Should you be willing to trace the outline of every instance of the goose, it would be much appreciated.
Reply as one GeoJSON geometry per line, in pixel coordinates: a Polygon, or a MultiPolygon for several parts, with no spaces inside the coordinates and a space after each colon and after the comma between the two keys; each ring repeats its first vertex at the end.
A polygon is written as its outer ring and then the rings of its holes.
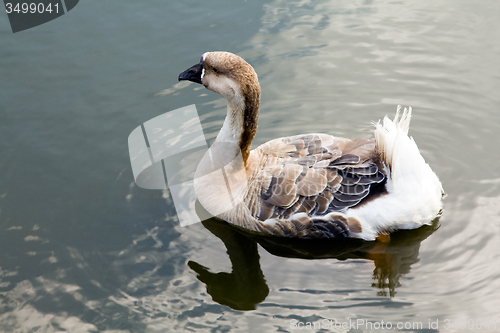
{"type": "Polygon", "coordinates": [[[412,137],[407,136],[412,112],[411,108],[402,110],[399,105],[395,117],[392,121],[386,115],[382,122],[375,123],[374,138],[348,139],[321,133],[315,133],[278,138],[263,144],[252,150],[251,145],[257,131],[257,124],[260,107],[260,87],[256,71],[242,58],[230,52],[205,52],[199,62],[181,73],[178,78],[201,84],[208,90],[218,93],[227,100],[227,114],[222,127],[215,140],[197,166],[194,182],[195,193],[200,204],[212,215],[252,233],[295,238],[357,238],[369,241],[390,237],[390,233],[399,229],[415,229],[428,224],[441,215],[443,188],[437,176],[425,161],[412,137]]]}

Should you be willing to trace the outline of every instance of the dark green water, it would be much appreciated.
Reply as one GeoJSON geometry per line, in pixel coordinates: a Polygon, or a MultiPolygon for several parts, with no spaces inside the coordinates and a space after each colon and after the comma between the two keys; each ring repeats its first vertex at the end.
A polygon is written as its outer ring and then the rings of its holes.
{"type": "MultiPolygon", "coordinates": [[[[0,14],[0,332],[280,332],[295,331],[293,323],[320,323],[324,320],[387,322],[414,325],[408,331],[464,332],[488,322],[490,332],[500,328],[500,153],[500,3],[493,1],[284,1],[139,2],[109,1],[81,1],[71,12],[42,26],[12,34],[6,14],[0,14]],[[447,193],[442,217],[435,227],[399,235],[386,248],[358,242],[335,244],[276,244],[266,239],[253,239],[214,221],[180,228],[169,192],[139,189],[134,183],[126,139],[134,128],[159,114],[195,103],[208,141],[215,139],[225,114],[225,100],[199,86],[177,81],[178,73],[197,62],[202,52],[223,49],[243,56],[257,70],[262,88],[262,106],[255,146],[280,136],[320,131],[350,138],[371,133],[370,123],[395,112],[397,104],[412,105],[414,114],[410,131],[425,158],[439,176],[447,193]]],[[[350,332],[370,331],[370,326],[362,325],[350,332]]],[[[350,328],[329,328],[323,331],[347,332],[350,328]]]]}

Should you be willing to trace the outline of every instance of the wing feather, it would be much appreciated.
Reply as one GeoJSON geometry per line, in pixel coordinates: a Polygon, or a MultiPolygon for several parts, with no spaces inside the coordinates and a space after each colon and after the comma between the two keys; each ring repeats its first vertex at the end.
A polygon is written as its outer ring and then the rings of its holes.
{"type": "Polygon", "coordinates": [[[257,149],[265,161],[257,172],[258,176],[256,183],[260,189],[260,206],[255,209],[249,208],[253,212],[258,212],[256,218],[261,221],[274,224],[280,221],[288,221],[289,230],[282,226],[284,234],[308,237],[346,237],[351,232],[359,232],[361,226],[357,223],[350,221],[340,214],[346,210],[362,203],[380,184],[384,184],[386,177],[374,148],[374,142],[366,139],[352,140],[337,138],[323,134],[309,134],[277,139],[269,142],[257,149]]]}

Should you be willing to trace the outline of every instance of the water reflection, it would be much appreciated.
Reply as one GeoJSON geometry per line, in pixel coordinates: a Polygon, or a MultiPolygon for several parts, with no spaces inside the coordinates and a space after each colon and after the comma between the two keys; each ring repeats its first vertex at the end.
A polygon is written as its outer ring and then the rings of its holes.
{"type": "Polygon", "coordinates": [[[377,289],[377,295],[395,297],[396,289],[401,286],[399,281],[401,277],[409,273],[413,264],[419,261],[418,257],[421,242],[439,228],[437,218],[431,226],[424,226],[416,230],[407,230],[395,232],[389,237],[372,242],[354,239],[310,240],[289,239],[271,236],[264,236],[252,234],[225,222],[212,218],[201,223],[212,233],[222,240],[227,250],[232,267],[231,273],[222,272],[212,273],[210,269],[197,262],[189,261],[188,266],[197,273],[198,280],[205,284],[207,291],[215,302],[225,305],[237,310],[252,310],[268,296],[269,289],[260,265],[257,243],[261,245],[265,250],[276,256],[287,258],[318,259],[334,259],[338,260],[359,259],[372,260],[375,266],[373,273],[373,282],[369,282],[373,288],[377,289]]]}
{"type": "Polygon", "coordinates": [[[269,293],[269,289],[260,266],[260,259],[257,248],[257,243],[252,239],[237,231],[227,223],[215,219],[211,219],[202,222],[205,227],[222,240],[226,247],[231,263],[232,269],[231,273],[222,272],[216,273],[211,273],[208,268],[201,265],[193,261],[188,261],[188,266],[199,275],[196,277],[207,286],[207,291],[212,297],[214,301],[237,310],[251,310],[255,309],[255,305],[260,303],[265,300],[269,293]]]}

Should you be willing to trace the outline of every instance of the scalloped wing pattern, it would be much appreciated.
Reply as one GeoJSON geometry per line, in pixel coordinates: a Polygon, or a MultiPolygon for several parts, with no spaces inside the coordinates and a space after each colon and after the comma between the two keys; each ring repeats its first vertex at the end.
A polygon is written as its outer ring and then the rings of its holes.
{"type": "Polygon", "coordinates": [[[345,218],[342,213],[367,201],[376,194],[385,193],[385,182],[387,177],[383,170],[376,153],[374,140],[364,139],[351,140],[323,134],[310,134],[282,138],[271,141],[257,148],[265,159],[256,180],[260,193],[259,200],[252,200],[250,210],[255,218],[265,224],[276,224],[276,222],[291,222],[294,230],[282,230],[285,235],[311,238],[350,237],[352,232],[361,232],[359,222],[345,218]]]}

